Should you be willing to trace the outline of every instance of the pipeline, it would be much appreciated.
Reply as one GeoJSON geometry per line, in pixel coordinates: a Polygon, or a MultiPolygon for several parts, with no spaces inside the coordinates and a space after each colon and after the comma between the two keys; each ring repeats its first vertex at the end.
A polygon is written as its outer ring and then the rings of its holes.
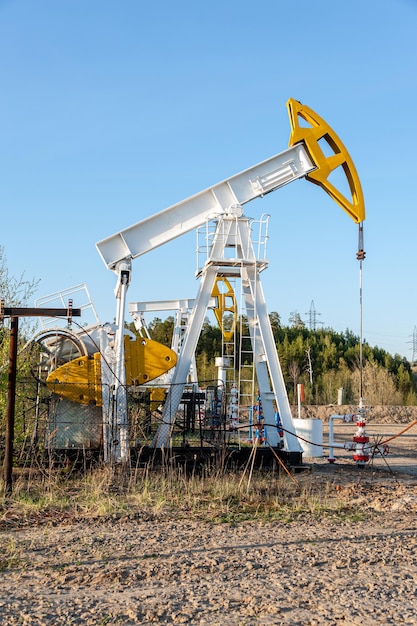
{"type": "Polygon", "coordinates": [[[334,440],[334,420],[341,420],[345,423],[351,423],[356,421],[356,414],[336,414],[330,416],[329,421],[329,444],[328,463],[335,463],[334,448],[340,448],[348,450],[352,450],[353,442],[341,443],[336,443],[334,440]]]}
{"type": "MultiPolygon", "coordinates": [[[[384,446],[388,449],[387,443],[399,437],[417,424],[417,420],[414,420],[399,432],[388,438],[375,444],[370,444],[368,436],[365,429],[365,423],[361,414],[336,414],[329,417],[329,444],[313,442],[301,436],[295,432],[291,432],[281,426],[279,426],[281,432],[286,432],[296,437],[300,440],[310,445],[329,449],[328,458],[328,463],[335,463],[334,448],[342,449],[354,452],[353,459],[359,467],[362,467],[368,462],[370,458],[380,446],[384,446]],[[334,441],[334,422],[336,419],[341,420],[345,423],[356,423],[357,429],[351,440],[344,443],[339,443],[334,441]]],[[[277,428],[277,424],[265,424],[265,427],[277,428]]],[[[266,436],[265,445],[270,445],[266,436]]],[[[239,428],[246,428],[246,425],[240,425],[239,428]]]]}
{"type": "Polygon", "coordinates": [[[329,450],[328,463],[335,463],[334,448],[341,448],[346,450],[353,451],[353,459],[357,465],[362,467],[368,462],[370,453],[369,438],[366,432],[366,425],[362,415],[360,414],[346,414],[340,415],[336,414],[329,417],[329,450]],[[347,423],[351,423],[356,422],[357,430],[351,441],[343,443],[336,443],[334,440],[334,420],[340,419],[347,423]]]}

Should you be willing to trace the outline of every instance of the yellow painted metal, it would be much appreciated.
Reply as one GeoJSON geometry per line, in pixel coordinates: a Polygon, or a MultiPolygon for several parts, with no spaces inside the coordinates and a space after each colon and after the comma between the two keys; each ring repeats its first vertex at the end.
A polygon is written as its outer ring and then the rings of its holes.
{"type": "MultiPolygon", "coordinates": [[[[48,388],[55,393],[72,401],[82,404],[88,404],[93,403],[101,407],[102,403],[101,384],[101,353],[94,353],[92,357],[83,356],[68,362],[51,372],[46,381],[48,388]]],[[[175,352],[156,341],[145,338],[139,338],[132,340],[128,335],[124,337],[126,380],[126,386],[140,385],[148,382],[165,373],[177,363],[177,356],[175,352]]]]}
{"type": "Polygon", "coordinates": [[[163,388],[154,388],[151,390],[150,397],[150,410],[153,411],[157,410],[160,405],[164,403],[166,395],[166,390],[163,388]]]}
{"type": "Polygon", "coordinates": [[[224,277],[218,276],[214,285],[211,296],[216,298],[216,306],[214,309],[214,313],[225,341],[230,341],[234,334],[238,316],[238,308],[234,291],[229,281],[224,277]],[[225,328],[225,313],[231,313],[231,319],[227,320],[231,322],[230,327],[225,328]],[[223,289],[221,286],[223,284],[223,289]]]}
{"type": "Polygon", "coordinates": [[[343,209],[357,224],[365,220],[365,205],[360,180],[353,162],[345,146],[329,125],[316,113],[310,108],[293,99],[289,99],[287,105],[291,127],[291,133],[289,141],[289,147],[304,141],[311,158],[317,168],[305,176],[308,180],[322,187],[343,209]],[[338,167],[342,168],[347,179],[351,195],[351,200],[345,197],[329,180],[330,174],[338,167]],[[320,140],[324,140],[332,150],[334,154],[326,157],[319,143],[320,140]],[[301,127],[299,117],[310,125],[301,127]]]}
{"type": "Polygon", "coordinates": [[[176,365],[177,359],[177,354],[172,350],[159,342],[146,338],[139,338],[135,340],[131,340],[128,336],[125,336],[124,346],[125,350],[126,382],[127,386],[140,385],[148,382],[167,372],[176,365]]]}
{"type": "Polygon", "coordinates": [[[101,372],[100,353],[95,353],[92,358],[88,356],[83,356],[72,360],[62,365],[51,372],[47,378],[46,383],[49,389],[60,396],[80,404],[96,404],[101,407],[101,372]]]}

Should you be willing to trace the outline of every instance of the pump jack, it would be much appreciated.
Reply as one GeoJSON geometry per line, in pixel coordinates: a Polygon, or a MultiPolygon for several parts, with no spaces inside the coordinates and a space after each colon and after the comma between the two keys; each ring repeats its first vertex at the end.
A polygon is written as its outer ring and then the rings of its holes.
{"type": "MultiPolygon", "coordinates": [[[[190,369],[208,305],[218,277],[240,277],[249,326],[261,401],[266,423],[274,423],[274,407],[278,408],[284,430],[284,449],[301,460],[302,449],[294,431],[290,408],[260,279],[260,273],[268,264],[267,260],[257,258],[251,238],[251,222],[243,213],[244,205],[302,177],[324,189],[361,228],[366,215],[361,185],[354,165],[344,145],[327,123],[310,108],[291,98],[287,103],[291,129],[288,149],[248,169],[98,242],[96,246],[106,266],[116,273],[117,324],[118,328],[114,349],[116,366],[111,374],[112,384],[105,387],[112,390],[113,402],[105,403],[110,413],[107,417],[119,430],[120,451],[119,461],[126,460],[128,456],[126,391],[123,373],[124,355],[123,329],[127,290],[131,279],[132,260],[210,221],[216,225],[206,261],[198,273],[200,284],[172,378],[172,383],[163,411],[162,420],[152,444],[156,449],[168,446],[187,377],[190,369]],[[344,171],[352,198],[346,198],[329,180],[330,174],[339,166],[344,171]],[[323,153],[321,142],[326,143],[333,153],[328,157],[323,153]]],[[[269,442],[273,447],[278,442],[274,438],[269,442]]]]}

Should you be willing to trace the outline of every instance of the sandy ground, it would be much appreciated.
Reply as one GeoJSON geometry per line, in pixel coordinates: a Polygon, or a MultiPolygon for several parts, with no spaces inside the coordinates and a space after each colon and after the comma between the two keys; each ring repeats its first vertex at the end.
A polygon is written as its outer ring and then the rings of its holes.
{"type": "Polygon", "coordinates": [[[0,550],[21,555],[0,572],[0,624],[62,625],[147,624],[181,624],[223,626],[288,624],[301,625],[417,624],[417,478],[412,471],[415,466],[415,442],[409,439],[397,444],[398,464],[379,458],[363,469],[357,469],[348,456],[341,456],[336,465],[329,465],[324,458],[310,461],[312,480],[325,484],[341,498],[355,504],[358,515],[322,516],[316,512],[283,522],[246,522],[214,525],[207,522],[135,514],[96,521],[52,519],[37,526],[20,528],[5,517],[0,522],[0,550]]]}
{"type": "Polygon", "coordinates": [[[69,524],[63,520],[25,529],[7,528],[1,532],[0,543],[10,550],[11,541],[21,557],[0,572],[0,623],[5,625],[24,624],[48,625],[53,624],[173,624],[212,625],[277,624],[308,625],[335,624],[417,624],[417,479],[403,474],[392,474],[382,470],[362,471],[359,477],[346,465],[330,468],[319,464],[315,471],[320,481],[325,473],[342,495],[356,501],[363,516],[332,519],[315,514],[285,523],[249,522],[216,525],[184,519],[142,518],[137,515],[91,522],[84,520],[69,524]]]}

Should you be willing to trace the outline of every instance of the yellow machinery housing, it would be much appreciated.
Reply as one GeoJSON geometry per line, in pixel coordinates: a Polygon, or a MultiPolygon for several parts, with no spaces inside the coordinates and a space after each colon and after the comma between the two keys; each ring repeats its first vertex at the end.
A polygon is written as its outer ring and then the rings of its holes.
{"type": "MultiPolygon", "coordinates": [[[[65,363],[52,371],[46,379],[46,384],[51,391],[71,401],[82,404],[94,404],[102,407],[101,354],[97,352],[90,356],[82,356],[65,363]]],[[[126,334],[124,340],[126,379],[127,387],[142,385],[151,381],[165,373],[177,363],[177,355],[173,350],[153,340],[146,338],[138,338],[134,340],[126,334]]]]}

